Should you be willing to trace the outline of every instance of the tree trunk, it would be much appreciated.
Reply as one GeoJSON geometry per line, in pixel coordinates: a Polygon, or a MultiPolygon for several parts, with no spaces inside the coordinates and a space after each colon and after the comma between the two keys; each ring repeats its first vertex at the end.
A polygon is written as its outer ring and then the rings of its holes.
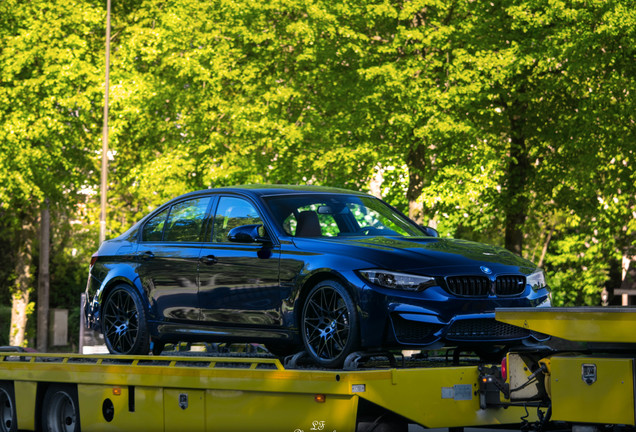
{"type": "Polygon", "coordinates": [[[518,255],[522,255],[523,245],[523,229],[527,214],[528,201],[525,192],[529,167],[527,156],[524,149],[525,145],[513,145],[511,152],[511,160],[508,170],[508,194],[505,225],[505,248],[518,255]]]}
{"type": "Polygon", "coordinates": [[[527,195],[527,186],[531,168],[528,156],[527,145],[524,132],[524,126],[526,106],[517,102],[513,102],[509,105],[510,117],[510,135],[511,139],[510,146],[506,188],[505,219],[505,248],[518,255],[522,255],[524,226],[526,220],[529,203],[527,195]]]}
{"type": "Polygon", "coordinates": [[[41,212],[40,251],[37,302],[37,350],[41,352],[46,352],[48,348],[48,336],[49,294],[49,289],[50,285],[49,276],[50,246],[50,213],[47,200],[41,212]]]}
{"type": "Polygon", "coordinates": [[[423,222],[423,206],[416,200],[420,197],[425,184],[426,161],[425,158],[425,147],[421,145],[417,145],[409,152],[407,161],[408,167],[408,181],[407,198],[409,207],[408,212],[408,217],[420,224],[423,222]]]}
{"type": "Polygon", "coordinates": [[[409,187],[409,190],[407,191],[407,195],[409,207],[408,208],[408,214],[409,218],[418,223],[421,224],[423,223],[423,204],[416,202],[417,198],[421,195],[421,188],[419,193],[416,188],[409,187]]]}
{"type": "Polygon", "coordinates": [[[25,345],[25,334],[29,310],[29,304],[32,279],[31,275],[32,255],[32,226],[30,222],[25,222],[19,235],[18,250],[16,262],[16,279],[12,295],[12,308],[9,341],[10,345],[15,346],[21,346],[25,345]]]}
{"type": "Polygon", "coordinates": [[[554,227],[551,227],[543,246],[541,255],[538,263],[538,267],[543,267],[545,258],[549,245],[550,242],[554,232],[554,227]]]}

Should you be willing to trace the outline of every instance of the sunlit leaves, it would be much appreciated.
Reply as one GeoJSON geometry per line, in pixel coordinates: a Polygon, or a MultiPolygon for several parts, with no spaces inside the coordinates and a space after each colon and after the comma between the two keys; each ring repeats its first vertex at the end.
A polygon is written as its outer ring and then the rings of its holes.
{"type": "Polygon", "coordinates": [[[4,186],[0,194],[0,204],[3,208],[30,206],[37,208],[46,197],[53,202],[74,202],[73,192],[77,190],[91,167],[98,141],[96,123],[101,114],[98,98],[102,73],[98,59],[100,51],[97,44],[101,35],[101,10],[83,2],[30,2],[25,4],[8,0],[0,5],[0,11],[7,26],[0,28],[0,99],[2,106],[0,137],[0,171],[4,186]]]}
{"type": "MultiPolygon", "coordinates": [[[[122,0],[113,3],[110,133],[112,154],[109,176],[109,237],[115,236],[150,209],[181,193],[195,189],[244,183],[310,183],[373,190],[401,209],[437,224],[441,234],[503,244],[508,217],[518,211],[523,255],[536,261],[541,258],[554,282],[556,303],[595,302],[611,259],[634,255],[636,204],[634,101],[636,11],[629,1],[560,1],[516,0],[504,2],[417,0],[407,2],[373,1],[276,0],[268,3],[243,0],[178,0],[167,2],[122,0]]],[[[5,210],[50,197],[71,207],[81,202],[83,220],[95,219],[97,200],[74,192],[97,189],[103,89],[104,4],[91,2],[22,2],[0,1],[0,176],[0,206],[5,210]]]]}

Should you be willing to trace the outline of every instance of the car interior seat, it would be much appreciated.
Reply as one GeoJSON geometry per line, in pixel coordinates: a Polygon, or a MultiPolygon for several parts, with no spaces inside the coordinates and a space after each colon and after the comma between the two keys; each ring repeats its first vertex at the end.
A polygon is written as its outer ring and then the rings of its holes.
{"type": "Polygon", "coordinates": [[[321,228],[319,223],[318,216],[315,211],[307,210],[308,211],[303,211],[298,215],[297,222],[297,226],[295,234],[296,237],[315,237],[322,236],[321,228]]]}

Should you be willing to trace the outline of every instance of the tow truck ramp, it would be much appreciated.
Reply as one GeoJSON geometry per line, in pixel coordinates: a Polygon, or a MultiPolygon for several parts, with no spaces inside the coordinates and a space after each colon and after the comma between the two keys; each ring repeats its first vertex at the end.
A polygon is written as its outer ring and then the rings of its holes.
{"type": "Polygon", "coordinates": [[[502,400],[514,403],[537,401],[550,409],[550,421],[573,425],[575,430],[587,431],[611,428],[623,430],[633,430],[636,423],[636,309],[621,307],[584,307],[578,308],[550,308],[498,309],[496,313],[497,320],[551,335],[550,350],[522,351],[508,353],[503,364],[507,377],[505,384],[509,397],[502,400]]]}

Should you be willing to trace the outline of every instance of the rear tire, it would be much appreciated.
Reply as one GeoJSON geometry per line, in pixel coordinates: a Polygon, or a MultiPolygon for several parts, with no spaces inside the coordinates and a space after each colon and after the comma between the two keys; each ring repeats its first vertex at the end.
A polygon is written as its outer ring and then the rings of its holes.
{"type": "Polygon", "coordinates": [[[12,383],[0,382],[0,432],[13,432],[17,431],[17,417],[16,413],[14,389],[12,383]]]}
{"type": "Polygon", "coordinates": [[[46,392],[42,404],[42,417],[41,415],[42,426],[41,430],[45,432],[81,432],[77,388],[69,385],[51,385],[46,392]]]}
{"type": "Polygon", "coordinates": [[[129,285],[122,284],[115,287],[107,297],[103,307],[102,322],[104,338],[109,352],[113,354],[130,355],[145,355],[149,353],[150,347],[150,341],[145,308],[137,291],[129,285]]]}
{"type": "Polygon", "coordinates": [[[357,311],[349,293],[340,283],[330,280],[325,280],[314,286],[307,296],[302,309],[301,324],[302,339],[308,354],[319,366],[337,368],[342,366],[347,356],[358,348],[360,339],[357,311]]]}

